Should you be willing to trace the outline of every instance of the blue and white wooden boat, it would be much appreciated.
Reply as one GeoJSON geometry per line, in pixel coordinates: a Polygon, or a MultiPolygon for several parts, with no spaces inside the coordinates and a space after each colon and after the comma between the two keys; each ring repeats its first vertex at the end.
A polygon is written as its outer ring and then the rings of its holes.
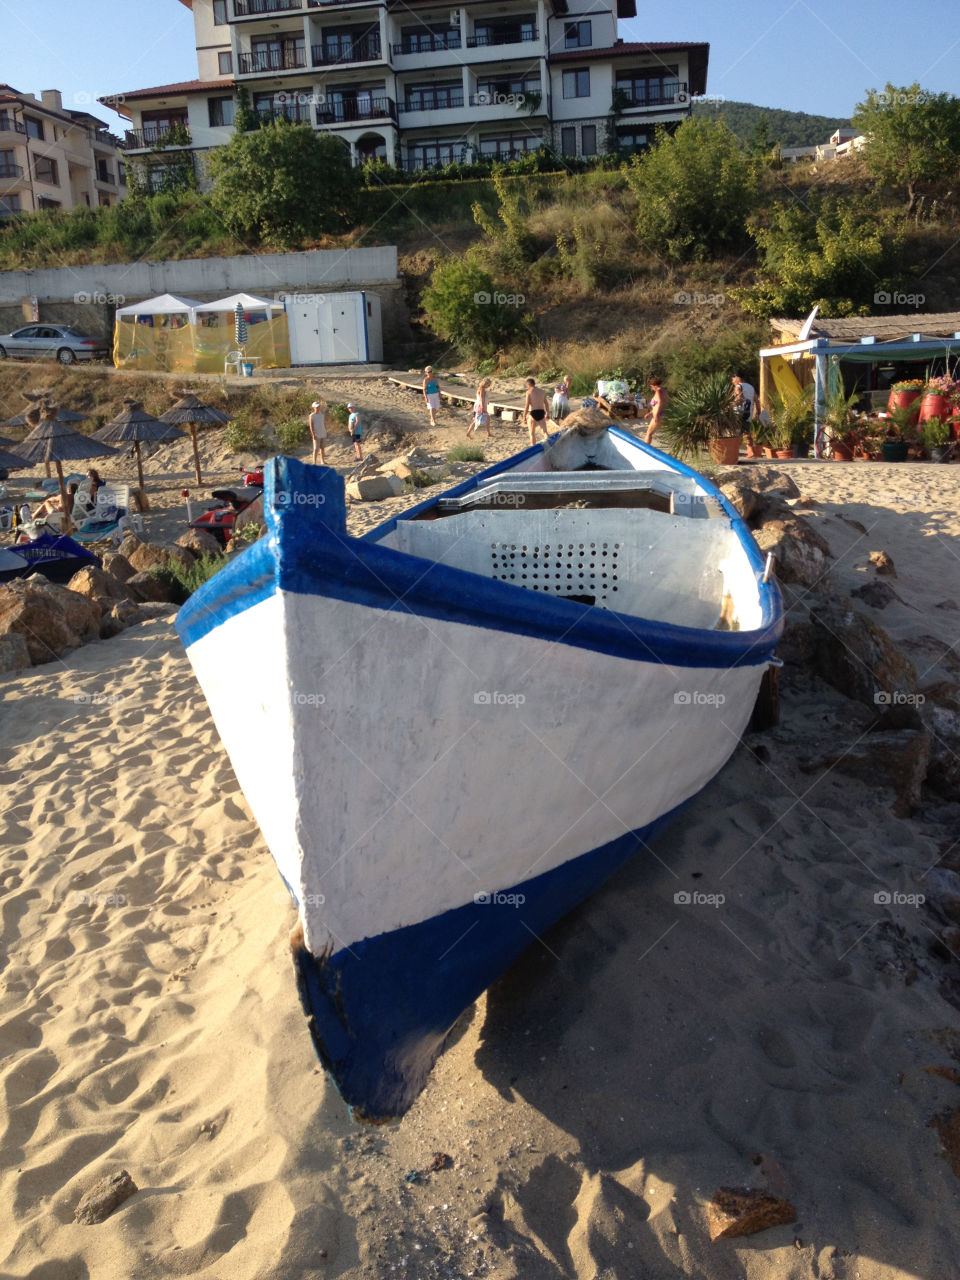
{"type": "Polygon", "coordinates": [[[735,749],[782,630],[780,595],[744,522],[711,484],[689,468],[612,426],[592,433],[571,430],[506,461],[357,538],[346,534],[343,483],[334,471],[278,457],[266,467],[265,510],[270,533],[214,577],[181,608],[177,625],[245,795],[300,913],[292,941],[301,993],[318,1053],[356,1114],[371,1120],[401,1115],[418,1096],[456,1018],[527,946],[599,885],[712,779],[735,749]]]}

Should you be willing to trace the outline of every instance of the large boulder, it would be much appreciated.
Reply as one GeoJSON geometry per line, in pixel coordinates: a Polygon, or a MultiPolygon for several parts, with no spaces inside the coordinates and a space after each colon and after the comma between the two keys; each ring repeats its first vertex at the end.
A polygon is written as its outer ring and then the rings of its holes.
{"type": "Polygon", "coordinates": [[[782,582],[795,583],[811,588],[821,583],[828,570],[828,560],[831,555],[829,546],[820,533],[805,518],[795,515],[787,509],[788,513],[766,521],[754,532],[755,541],[763,552],[772,552],[776,560],[777,574],[782,582]]]}
{"type": "MultiPolygon", "coordinates": [[[[201,529],[189,529],[177,538],[176,545],[190,553],[198,559],[205,555],[218,555],[222,553],[222,549],[216,538],[211,534],[201,529]]],[[[262,498],[256,500],[261,503],[261,520],[262,518],[262,498]]],[[[241,516],[247,513],[242,511],[241,516]]]]}
{"type": "Polygon", "coordinates": [[[101,616],[110,610],[114,603],[119,600],[128,600],[132,598],[129,590],[124,582],[119,581],[95,566],[87,566],[73,575],[67,584],[67,589],[97,602],[101,611],[101,616]]]}
{"type": "MultiPolygon", "coordinates": [[[[35,665],[51,662],[63,654],[80,646],[84,639],[99,636],[100,608],[95,602],[50,583],[35,574],[25,579],[19,579],[0,587],[0,636],[21,636],[26,644],[30,662],[35,665]]],[[[22,648],[14,643],[14,649],[22,652],[22,648]]]]}
{"type": "Polygon", "coordinates": [[[399,496],[403,491],[403,482],[398,476],[374,475],[350,481],[346,487],[347,498],[356,501],[377,501],[392,497],[399,496]]]}
{"type": "Polygon", "coordinates": [[[31,666],[31,657],[25,636],[14,631],[4,635],[0,635],[0,672],[18,671],[31,666]]]}
{"type": "Polygon", "coordinates": [[[101,558],[103,571],[118,581],[125,582],[136,572],[125,556],[117,552],[105,552],[101,558]]]}
{"type": "Polygon", "coordinates": [[[119,552],[129,563],[136,573],[144,573],[155,567],[161,568],[166,566],[172,558],[187,567],[194,563],[194,556],[182,547],[169,544],[152,544],[128,534],[120,545],[119,552]]]}
{"type": "Polygon", "coordinates": [[[143,620],[145,616],[141,611],[142,606],[126,601],[113,603],[102,615],[100,627],[100,639],[107,639],[112,638],[129,627],[143,620]]]}
{"type": "Polygon", "coordinates": [[[170,604],[177,601],[179,594],[172,584],[146,572],[136,573],[127,584],[136,602],[164,602],[170,604]]]}
{"type": "MultiPolygon", "coordinates": [[[[261,493],[250,505],[239,512],[234,522],[234,535],[245,527],[252,524],[263,526],[265,522],[263,495],[261,493]]],[[[214,554],[222,553],[222,548],[217,544],[214,549],[214,554]]],[[[205,534],[203,535],[215,544],[216,540],[211,535],[205,534]]]]}
{"type": "Polygon", "coordinates": [[[814,666],[819,674],[842,693],[874,709],[889,727],[919,727],[916,671],[912,662],[896,647],[883,629],[845,600],[829,600],[810,609],[814,666]]]}

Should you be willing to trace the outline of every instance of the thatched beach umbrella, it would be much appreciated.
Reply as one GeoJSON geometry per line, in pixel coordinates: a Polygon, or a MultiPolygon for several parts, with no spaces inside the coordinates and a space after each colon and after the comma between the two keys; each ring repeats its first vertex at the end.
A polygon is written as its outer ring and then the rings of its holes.
{"type": "MultiPolygon", "coordinates": [[[[25,468],[30,464],[20,456],[0,446],[0,469],[4,469],[8,471],[25,468]]],[[[14,442],[5,440],[0,436],[0,445],[13,444],[14,442]]]]}
{"type": "Polygon", "coordinates": [[[179,428],[159,420],[145,411],[141,402],[126,397],[124,401],[125,408],[120,414],[94,433],[94,439],[114,444],[130,443],[134,445],[137,460],[139,489],[144,490],[144,479],[142,466],[141,441],[154,442],[165,441],[180,437],[184,434],[179,428]]]}
{"type": "Polygon", "coordinates": [[[196,431],[198,425],[225,424],[231,420],[230,416],[200,400],[196,395],[189,393],[182,396],[171,409],[160,415],[160,421],[175,426],[185,425],[189,429],[192,440],[197,483],[201,484],[202,480],[196,431]]]}
{"type": "Polygon", "coordinates": [[[27,422],[34,430],[19,444],[14,446],[12,451],[28,463],[51,462],[55,464],[59,485],[63,514],[62,532],[69,533],[71,526],[65,481],[61,462],[83,460],[113,455],[116,451],[104,443],[95,441],[57,419],[57,406],[46,403],[42,410],[34,408],[27,412],[27,422]]]}
{"type": "MultiPolygon", "coordinates": [[[[56,412],[56,420],[61,423],[70,424],[89,419],[89,415],[57,407],[56,412]]],[[[24,412],[0,423],[0,426],[11,428],[20,427],[27,425],[27,417],[24,412]]]]}

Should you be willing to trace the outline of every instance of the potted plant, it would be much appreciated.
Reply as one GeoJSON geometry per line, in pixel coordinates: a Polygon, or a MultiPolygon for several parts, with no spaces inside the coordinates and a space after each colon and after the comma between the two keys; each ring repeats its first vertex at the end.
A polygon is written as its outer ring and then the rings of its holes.
{"type": "Polygon", "coordinates": [[[856,429],[857,405],[861,392],[855,391],[848,396],[840,389],[828,394],[825,405],[823,426],[825,435],[830,447],[831,458],[837,461],[853,461],[856,444],[856,429]]]}
{"type": "MultiPolygon", "coordinates": [[[[921,379],[908,379],[894,382],[891,386],[887,404],[887,412],[892,413],[899,408],[904,408],[918,401],[922,395],[924,384],[921,379]]],[[[913,413],[919,412],[919,405],[917,405],[913,413]]]]}
{"type": "Polygon", "coordinates": [[[807,457],[813,440],[814,428],[813,385],[803,389],[798,395],[786,396],[776,393],[772,397],[770,416],[772,427],[770,444],[773,450],[772,457],[807,457]]]}
{"type": "Polygon", "coordinates": [[[923,396],[920,407],[918,420],[923,423],[935,416],[945,421],[953,414],[958,390],[958,383],[950,376],[941,376],[929,380],[923,390],[923,396]]]}
{"type": "Polygon", "coordinates": [[[907,460],[910,444],[917,444],[916,415],[916,407],[912,404],[896,408],[888,414],[886,435],[882,442],[882,452],[883,460],[889,462],[901,462],[907,460]]]}
{"type": "Polygon", "coordinates": [[[924,441],[929,450],[931,461],[938,463],[948,463],[956,450],[956,445],[952,438],[951,424],[935,417],[927,420],[923,425],[923,435],[924,441]]]}
{"type": "Polygon", "coordinates": [[[735,410],[732,385],[727,374],[718,373],[690,379],[668,399],[661,434],[665,442],[677,457],[695,457],[703,447],[708,447],[712,458],[722,465],[731,465],[738,460],[742,434],[741,422],[735,410]]]}

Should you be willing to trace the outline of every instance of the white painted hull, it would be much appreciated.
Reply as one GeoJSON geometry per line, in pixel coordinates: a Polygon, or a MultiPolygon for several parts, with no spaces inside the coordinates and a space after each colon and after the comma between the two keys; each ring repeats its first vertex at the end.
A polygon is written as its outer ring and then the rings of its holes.
{"type": "MultiPolygon", "coordinates": [[[[712,637],[698,663],[696,644],[635,619],[623,632],[597,610],[546,599],[390,549],[404,529],[360,542],[340,533],[328,472],[323,501],[313,505],[315,542],[284,544],[283,515],[276,533],[225,571],[181,611],[181,633],[240,782],[284,879],[298,901],[304,934],[299,977],[318,1048],[350,1103],[369,1116],[401,1113],[420,1089],[451,1022],[534,933],[570,907],[638,847],[638,839],[698,792],[731,755],[747,722],[778,625],[768,617],[755,647],[743,636],[712,637]],[[442,962],[444,981],[434,989],[423,975],[442,962]]],[[[268,509],[281,484],[312,484],[322,472],[285,463],[268,482],[268,509]]]]}

